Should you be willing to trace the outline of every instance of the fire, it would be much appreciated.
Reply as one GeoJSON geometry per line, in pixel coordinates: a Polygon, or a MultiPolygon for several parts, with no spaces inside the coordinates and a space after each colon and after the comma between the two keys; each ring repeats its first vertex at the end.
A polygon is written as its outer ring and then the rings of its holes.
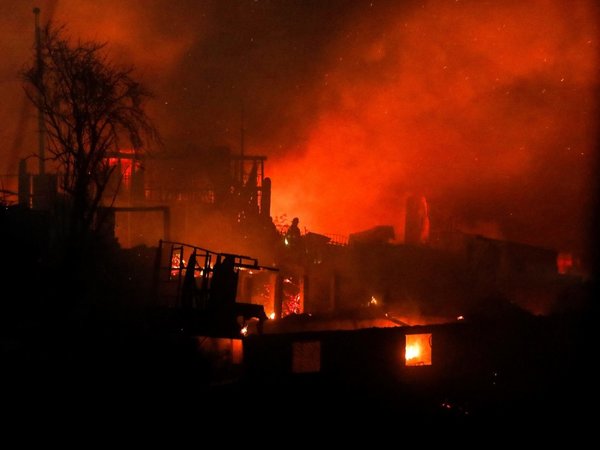
{"type": "Polygon", "coordinates": [[[269,314],[269,319],[274,320],[275,318],[275,313],[273,312],[269,314]]]}
{"type": "Polygon", "coordinates": [[[414,360],[420,356],[421,352],[420,346],[418,344],[410,345],[406,344],[405,358],[407,362],[407,365],[410,360],[414,360]]]}
{"type": "Polygon", "coordinates": [[[247,336],[248,334],[248,327],[249,326],[245,325],[241,328],[240,333],[243,336],[247,336]]]}
{"type": "MultiPolygon", "coordinates": [[[[277,216],[288,212],[301,217],[303,223],[319,232],[348,234],[380,224],[393,224],[401,237],[405,226],[404,195],[421,192],[433,200],[431,212],[474,226],[478,235],[481,220],[488,217],[500,234],[514,240],[552,241],[551,248],[558,238],[557,227],[574,241],[582,230],[572,225],[586,217],[582,203],[572,200],[587,194],[590,185],[584,163],[595,146],[597,97],[594,93],[598,69],[598,31],[595,2],[575,2],[577,7],[564,9],[561,1],[533,2],[453,2],[433,1],[405,16],[392,7],[376,19],[364,18],[360,24],[350,20],[328,50],[340,58],[329,60],[326,83],[317,86],[319,107],[294,158],[275,158],[269,169],[274,186],[279,186],[271,208],[277,216]],[[513,185],[515,179],[528,179],[528,191],[539,193],[539,197],[525,196],[513,185]],[[503,214],[505,203],[519,209],[513,214],[503,214]],[[550,211],[555,219],[553,227],[546,226],[550,211]],[[364,33],[360,30],[378,29],[381,33],[364,33]],[[551,205],[538,199],[552,197],[551,205]],[[349,36],[355,36],[355,45],[349,45],[349,36]],[[557,135],[548,134],[548,123],[557,135]],[[574,142],[585,155],[578,155],[574,142]],[[564,115],[565,107],[574,114],[564,115]],[[545,20],[538,20],[541,9],[545,20]]],[[[425,240],[428,226],[417,227],[417,241],[425,240]]],[[[309,111],[307,105],[297,111],[309,111]]]]}
{"type": "Polygon", "coordinates": [[[185,268],[187,264],[185,260],[186,259],[180,258],[180,256],[176,253],[175,252],[172,256],[171,265],[171,278],[177,278],[180,270],[185,268]]]}
{"type": "Polygon", "coordinates": [[[426,333],[424,334],[412,334],[406,335],[405,353],[404,354],[406,366],[426,366],[432,364],[432,333],[426,333]]]}

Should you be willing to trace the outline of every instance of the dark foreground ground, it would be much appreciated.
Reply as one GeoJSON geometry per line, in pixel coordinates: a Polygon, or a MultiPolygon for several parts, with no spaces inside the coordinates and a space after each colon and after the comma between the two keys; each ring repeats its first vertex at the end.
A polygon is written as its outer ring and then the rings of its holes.
{"type": "Polygon", "coordinates": [[[143,324],[103,320],[29,330],[27,334],[3,336],[2,403],[4,411],[18,418],[63,411],[86,416],[109,413],[118,416],[165,418],[184,417],[194,420],[223,420],[232,425],[240,423],[266,431],[275,427],[311,429],[348,424],[341,432],[351,433],[354,426],[363,427],[363,431],[380,427],[379,433],[402,433],[414,426],[453,425],[508,427],[503,433],[511,433],[512,428],[540,424],[553,430],[572,430],[579,435],[593,431],[598,413],[596,354],[596,317],[592,311],[585,314],[570,314],[541,318],[516,318],[424,327],[253,336],[245,340],[243,363],[224,362],[198,351],[197,339],[183,334],[156,334],[143,324]],[[434,335],[434,357],[432,366],[405,368],[400,350],[406,333],[429,332],[434,335]],[[293,372],[294,345],[299,342],[320,342],[319,371],[308,373],[293,372]]]}

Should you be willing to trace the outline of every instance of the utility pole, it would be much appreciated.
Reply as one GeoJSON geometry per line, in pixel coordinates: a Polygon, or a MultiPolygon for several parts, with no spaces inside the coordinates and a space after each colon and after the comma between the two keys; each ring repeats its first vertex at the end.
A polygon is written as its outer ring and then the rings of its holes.
{"type": "MultiPolygon", "coordinates": [[[[43,68],[41,41],[41,33],[39,16],[40,12],[40,8],[36,7],[32,10],[35,16],[35,34],[36,56],[36,74],[38,78],[39,86],[42,86],[43,68]]],[[[42,175],[45,173],[45,132],[44,115],[41,106],[38,106],[38,123],[39,145],[38,151],[39,163],[39,174],[42,175]]],[[[42,97],[41,91],[38,95],[42,97]]]]}

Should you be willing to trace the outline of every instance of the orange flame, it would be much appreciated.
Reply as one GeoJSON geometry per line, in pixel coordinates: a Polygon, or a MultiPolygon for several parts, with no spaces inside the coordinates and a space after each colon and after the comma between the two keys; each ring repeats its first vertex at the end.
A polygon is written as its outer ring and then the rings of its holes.
{"type": "Polygon", "coordinates": [[[426,366],[432,364],[432,333],[425,333],[423,334],[412,334],[406,335],[405,354],[404,353],[406,366],[426,366]]]}
{"type": "Polygon", "coordinates": [[[407,345],[406,348],[406,356],[405,356],[407,363],[411,360],[414,360],[420,356],[421,352],[420,346],[417,344],[413,344],[415,345],[407,345]]]}

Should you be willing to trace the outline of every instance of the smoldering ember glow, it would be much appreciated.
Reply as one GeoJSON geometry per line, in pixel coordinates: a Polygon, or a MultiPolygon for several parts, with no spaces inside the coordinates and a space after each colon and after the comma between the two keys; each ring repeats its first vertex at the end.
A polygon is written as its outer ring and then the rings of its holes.
{"type": "Polygon", "coordinates": [[[593,0],[568,2],[558,0],[485,2],[477,1],[366,1],[335,0],[326,2],[266,1],[166,1],[140,2],[55,0],[29,2],[6,0],[0,4],[1,44],[0,86],[4,106],[0,112],[2,148],[1,169],[3,187],[10,187],[19,159],[35,152],[35,113],[25,102],[17,72],[32,58],[32,7],[40,6],[43,19],[66,24],[72,36],[109,42],[110,55],[120,63],[133,65],[156,97],[150,113],[155,118],[168,150],[189,142],[199,146],[226,144],[237,150],[240,145],[240,111],[244,111],[245,145],[249,153],[268,155],[273,188],[273,215],[300,216],[302,225],[317,232],[346,234],[382,224],[395,225],[397,236],[403,236],[404,208],[407,195],[424,195],[430,207],[432,226],[444,222],[489,236],[567,250],[585,250],[593,196],[592,177],[597,143],[599,7],[593,0]]]}

